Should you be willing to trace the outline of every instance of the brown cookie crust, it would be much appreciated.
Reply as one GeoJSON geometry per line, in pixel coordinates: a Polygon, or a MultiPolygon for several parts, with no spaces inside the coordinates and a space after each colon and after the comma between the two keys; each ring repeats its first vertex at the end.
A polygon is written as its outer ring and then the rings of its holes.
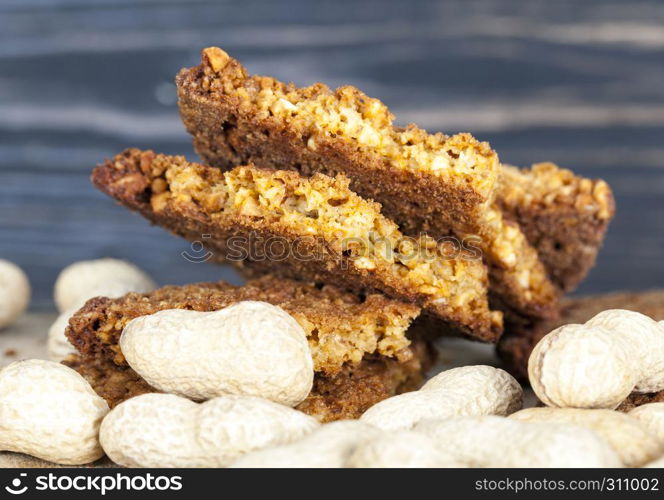
{"type": "Polygon", "coordinates": [[[97,394],[106,400],[111,409],[127,399],[148,393],[160,392],[153,388],[132,369],[127,366],[119,366],[111,361],[97,357],[85,357],[78,354],[72,354],[61,362],[75,370],[86,379],[97,394]]]}
{"type": "Polygon", "coordinates": [[[324,422],[343,419],[355,419],[360,417],[365,411],[378,402],[398,394],[419,389],[424,379],[424,375],[435,359],[435,354],[430,345],[423,341],[416,340],[411,344],[412,356],[408,362],[402,362],[382,356],[367,356],[357,366],[347,366],[337,375],[331,377],[315,375],[313,390],[307,398],[296,408],[324,422]]]}

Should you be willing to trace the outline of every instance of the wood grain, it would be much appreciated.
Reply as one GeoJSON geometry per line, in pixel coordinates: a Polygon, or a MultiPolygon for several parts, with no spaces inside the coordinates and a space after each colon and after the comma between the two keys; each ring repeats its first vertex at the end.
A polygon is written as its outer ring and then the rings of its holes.
{"type": "Polygon", "coordinates": [[[242,60],[250,70],[305,84],[320,80],[334,86],[350,82],[391,105],[400,123],[415,121],[433,131],[468,131],[491,142],[504,161],[520,165],[549,159],[589,176],[606,178],[617,193],[618,213],[598,265],[580,291],[601,292],[662,286],[664,233],[664,29],[664,3],[657,1],[561,0],[556,2],[503,0],[308,2],[304,0],[215,1],[5,0],[0,4],[0,255],[25,267],[34,285],[34,310],[52,309],[51,288],[58,271],[72,261],[109,255],[133,260],[166,284],[234,276],[226,269],[188,262],[179,255],[190,247],[115,205],[91,187],[87,178],[94,164],[126,147],[135,146],[194,157],[189,139],[179,123],[172,80],[179,67],[195,64],[201,47],[216,44],[242,60]]]}

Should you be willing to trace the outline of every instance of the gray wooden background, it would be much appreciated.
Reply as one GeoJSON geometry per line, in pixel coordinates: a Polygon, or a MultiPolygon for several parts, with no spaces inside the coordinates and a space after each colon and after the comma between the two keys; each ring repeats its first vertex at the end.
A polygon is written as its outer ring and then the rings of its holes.
{"type": "Polygon", "coordinates": [[[107,256],[128,258],[146,269],[162,284],[234,277],[229,270],[206,264],[192,264],[179,255],[189,246],[118,207],[91,187],[87,177],[94,164],[130,145],[194,157],[190,142],[179,123],[172,80],[179,67],[196,64],[200,48],[217,44],[246,63],[250,70],[305,84],[320,80],[334,86],[350,82],[391,105],[402,125],[412,120],[432,131],[469,131],[491,143],[505,162],[523,165],[550,159],[588,176],[607,178],[617,194],[618,212],[599,263],[579,292],[653,288],[664,285],[664,201],[664,1],[530,0],[377,1],[337,0],[330,2],[299,0],[220,1],[116,0],[0,0],[0,255],[25,267],[36,291],[32,309],[50,309],[52,284],[60,268],[76,260],[107,256]]]}

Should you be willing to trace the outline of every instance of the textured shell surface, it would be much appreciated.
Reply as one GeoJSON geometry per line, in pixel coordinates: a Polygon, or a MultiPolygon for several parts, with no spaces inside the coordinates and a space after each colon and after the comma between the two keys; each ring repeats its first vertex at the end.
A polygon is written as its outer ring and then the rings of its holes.
{"type": "Polygon", "coordinates": [[[30,283],[26,275],[21,268],[9,261],[0,258],[0,329],[10,325],[26,310],[29,304],[31,293],[30,283]]]}
{"type": "Polygon", "coordinates": [[[136,467],[225,467],[244,454],[263,447],[288,443],[300,438],[320,425],[314,418],[288,407],[266,400],[249,396],[222,396],[200,404],[175,395],[153,393],[134,397],[118,405],[103,421],[100,434],[102,446],[112,460],[121,465],[136,467]]]}
{"type": "Polygon", "coordinates": [[[114,408],[104,420],[101,427],[100,440],[105,452],[117,464],[129,467],[210,467],[210,460],[206,453],[196,443],[197,422],[195,417],[199,406],[192,401],[172,395],[154,393],[132,398],[114,408]]]}
{"type": "Polygon", "coordinates": [[[13,363],[0,372],[0,449],[21,452],[58,463],[67,464],[81,464],[93,461],[103,455],[98,440],[99,425],[109,410],[107,403],[93,391],[89,384],[75,371],[58,363],[41,360],[28,360],[13,363]]]}
{"type": "Polygon", "coordinates": [[[63,269],[56,280],[54,291],[54,299],[60,312],[75,308],[80,308],[86,300],[96,296],[119,297],[129,292],[145,293],[154,290],[156,286],[155,282],[143,271],[136,266],[126,261],[110,258],[75,262],[63,269]]]}
{"type": "Polygon", "coordinates": [[[239,468],[337,468],[344,467],[349,454],[362,442],[385,434],[382,430],[358,420],[341,420],[322,425],[306,436],[290,444],[264,448],[245,455],[233,463],[232,467],[239,468]]]}
{"type": "Polygon", "coordinates": [[[633,311],[618,309],[602,311],[585,323],[589,326],[599,325],[615,333],[621,340],[620,349],[636,349],[639,361],[638,365],[635,364],[634,369],[641,368],[642,374],[636,384],[635,391],[643,393],[657,392],[664,389],[664,327],[656,321],[646,315],[633,311]]]}
{"type": "Polygon", "coordinates": [[[77,352],[73,345],[69,341],[65,334],[65,332],[70,319],[78,309],[74,308],[63,312],[59,315],[50,327],[48,333],[48,338],[47,347],[49,359],[58,362],[77,352]]]}
{"type": "Polygon", "coordinates": [[[529,379],[532,387],[538,397],[548,406],[587,408],[615,408],[630,394],[636,382],[633,368],[634,352],[629,349],[615,349],[615,334],[601,326],[588,327],[584,325],[569,324],[556,329],[543,338],[535,347],[529,359],[529,379]]]}
{"type": "Polygon", "coordinates": [[[475,416],[420,422],[413,430],[423,433],[442,446],[456,459],[471,467],[551,467],[558,468],[593,467],[620,467],[621,463],[614,450],[594,432],[574,425],[529,423],[496,416],[475,416]]]}
{"type": "Polygon", "coordinates": [[[357,446],[344,463],[344,467],[363,468],[430,468],[463,467],[463,464],[437,446],[424,434],[406,430],[387,432],[372,439],[367,440],[357,446]]]}
{"type": "Polygon", "coordinates": [[[641,405],[631,410],[628,414],[632,417],[636,419],[649,429],[649,431],[653,437],[657,439],[660,443],[664,443],[664,402],[657,402],[641,405]]]}
{"type": "Polygon", "coordinates": [[[293,407],[306,398],[312,388],[314,372],[313,360],[304,330],[291,316],[280,308],[264,302],[244,301],[218,311],[204,312],[181,310],[167,310],[134,319],[125,327],[120,340],[120,346],[130,366],[155,388],[196,400],[204,400],[223,395],[250,395],[262,397],[293,407]]]}
{"type": "Polygon", "coordinates": [[[623,464],[628,467],[638,467],[658,457],[664,453],[664,446],[658,439],[654,439],[646,426],[630,415],[612,410],[596,409],[552,408],[529,408],[512,414],[508,417],[520,421],[550,423],[573,424],[592,430],[608,442],[620,457],[623,464]]]}
{"type": "Polygon", "coordinates": [[[214,456],[219,466],[227,466],[240,456],[256,449],[290,443],[303,437],[320,426],[316,419],[294,409],[264,399],[248,396],[225,396],[208,401],[201,405],[198,424],[198,441],[201,447],[214,456]],[[224,447],[219,447],[219,443],[224,443],[224,447]]]}
{"type": "Polygon", "coordinates": [[[360,420],[385,430],[408,429],[421,420],[445,418],[463,415],[506,415],[522,407],[523,392],[521,387],[515,379],[502,370],[481,365],[457,368],[444,372],[433,378],[418,391],[403,394],[383,400],[367,410],[362,416],[360,420]]]}

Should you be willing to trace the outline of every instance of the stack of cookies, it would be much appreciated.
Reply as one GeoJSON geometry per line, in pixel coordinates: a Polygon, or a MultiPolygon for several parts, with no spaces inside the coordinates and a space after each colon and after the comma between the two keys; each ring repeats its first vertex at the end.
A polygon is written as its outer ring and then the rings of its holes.
{"type": "Polygon", "coordinates": [[[298,408],[323,420],[356,417],[382,398],[416,387],[432,359],[428,341],[439,336],[453,334],[496,344],[504,336],[502,352],[509,356],[512,336],[528,337],[540,324],[558,319],[561,295],[575,288],[592,266],[614,211],[612,193],[606,182],[587,180],[547,162],[524,170],[501,164],[491,147],[468,134],[429,134],[416,126],[396,127],[387,106],[351,86],[332,90],[322,84],[301,88],[266,77],[249,75],[244,67],[219,48],[203,49],[201,65],[181,71],[176,78],[182,119],[202,163],[190,163],[183,157],[129,149],[95,168],[92,183],[124,206],[189,241],[204,241],[214,260],[235,266],[250,280],[244,287],[213,283],[164,288],[148,294],[131,294],[119,299],[93,299],[71,319],[67,335],[80,354],[69,360],[112,405],[151,388],[127,366],[117,343],[124,324],[136,317],[166,309],[216,310],[242,300],[265,300],[288,311],[306,330],[317,370],[313,392],[298,408]]]}

